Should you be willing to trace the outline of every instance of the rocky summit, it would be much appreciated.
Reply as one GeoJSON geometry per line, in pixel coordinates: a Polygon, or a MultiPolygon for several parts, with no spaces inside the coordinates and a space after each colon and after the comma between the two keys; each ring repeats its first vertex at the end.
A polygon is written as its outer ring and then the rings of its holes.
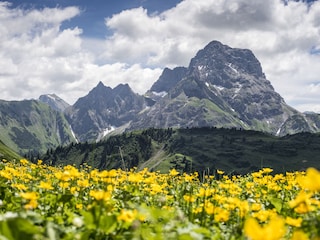
{"type": "MultiPolygon", "coordinates": [[[[203,49],[198,52],[195,57],[191,59],[189,66],[181,75],[181,69],[173,69],[170,76],[180,76],[180,79],[174,78],[172,87],[169,89],[160,88],[160,92],[149,92],[150,97],[162,95],[151,108],[140,114],[137,121],[131,123],[131,129],[150,127],[198,127],[205,126],[228,127],[236,127],[246,129],[251,129],[269,132],[275,134],[286,134],[287,130],[282,129],[285,125],[286,120],[293,116],[299,116],[304,118],[302,114],[286,104],[282,97],[276,92],[266,77],[258,60],[250,50],[244,49],[232,48],[217,41],[212,41],[203,49]]],[[[165,69],[158,81],[153,85],[151,89],[158,89],[154,86],[165,86],[168,79],[163,77],[169,71],[165,69]]],[[[306,120],[305,125],[309,125],[306,120]]]]}
{"type": "Polygon", "coordinates": [[[135,116],[139,112],[145,107],[145,102],[143,97],[133,92],[128,84],[121,84],[113,89],[104,85],[101,81],[99,84],[84,97],[80,98],[74,105],[66,110],[65,113],[79,141],[89,141],[98,140],[108,133],[115,129],[128,124],[135,116]]]}

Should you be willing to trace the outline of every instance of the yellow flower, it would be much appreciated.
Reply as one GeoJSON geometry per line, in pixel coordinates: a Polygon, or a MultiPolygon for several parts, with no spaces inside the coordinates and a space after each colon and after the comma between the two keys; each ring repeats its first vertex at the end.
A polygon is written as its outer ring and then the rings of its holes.
{"type": "Polygon", "coordinates": [[[267,174],[273,172],[273,169],[269,168],[264,168],[260,171],[263,171],[261,172],[267,174]]]}
{"type": "Polygon", "coordinates": [[[183,197],[186,202],[188,202],[192,203],[196,201],[196,198],[192,196],[188,195],[184,195],[183,197]]]}
{"type": "Polygon", "coordinates": [[[289,217],[287,217],[286,220],[285,220],[288,225],[296,227],[300,227],[302,222],[302,218],[298,218],[296,219],[289,217]]]}
{"type": "Polygon", "coordinates": [[[81,203],[77,203],[76,206],[77,209],[83,209],[83,204],[81,203]]]}
{"type": "Polygon", "coordinates": [[[307,193],[304,191],[300,191],[298,195],[297,195],[295,199],[289,202],[289,206],[294,209],[297,213],[306,213],[314,210],[315,208],[311,203],[311,198],[313,194],[311,193],[307,193]]]}
{"type": "Polygon", "coordinates": [[[225,172],[221,170],[217,170],[217,172],[219,175],[223,175],[224,173],[225,172]]]}
{"type": "Polygon", "coordinates": [[[276,217],[272,219],[268,223],[263,226],[260,226],[256,219],[252,218],[247,219],[244,226],[244,232],[247,237],[252,240],[278,240],[282,238],[285,234],[286,233],[285,222],[282,218],[278,217],[276,217]]]}
{"type": "Polygon", "coordinates": [[[20,192],[20,196],[25,199],[28,200],[37,200],[38,198],[39,197],[37,192],[25,192],[27,193],[22,192],[21,194],[20,192]]]}
{"type": "Polygon", "coordinates": [[[207,214],[211,215],[214,214],[215,210],[214,212],[215,208],[214,206],[211,202],[207,202],[204,207],[205,210],[207,214]]]}
{"type": "Polygon", "coordinates": [[[138,183],[143,181],[143,176],[141,174],[137,173],[130,173],[128,179],[129,182],[138,183]]]}
{"type": "Polygon", "coordinates": [[[171,171],[170,169],[169,175],[171,176],[175,176],[179,174],[178,170],[177,172],[176,169],[172,169],[171,171]]]}
{"type": "Polygon", "coordinates": [[[299,181],[302,187],[309,190],[314,191],[319,191],[320,189],[320,172],[314,168],[308,168],[306,172],[306,176],[299,178],[299,181]]]}
{"type": "Polygon", "coordinates": [[[133,222],[135,219],[137,215],[137,210],[131,210],[121,209],[120,215],[117,218],[118,221],[123,221],[129,223],[133,222]]]}
{"type": "Polygon", "coordinates": [[[251,210],[254,211],[260,211],[261,209],[261,204],[257,203],[253,203],[251,206],[251,210]]]}
{"type": "Polygon", "coordinates": [[[111,193],[109,192],[104,191],[100,190],[91,190],[89,193],[89,195],[95,199],[95,200],[100,201],[104,200],[105,201],[109,201],[111,198],[111,193]]]}
{"type": "Polygon", "coordinates": [[[26,209],[33,209],[37,207],[38,205],[37,200],[39,197],[37,192],[28,192],[24,193],[20,193],[20,196],[26,200],[30,200],[29,201],[24,207],[26,209]]]}
{"type": "Polygon", "coordinates": [[[86,179],[82,180],[78,180],[77,182],[77,185],[80,187],[89,187],[90,185],[89,181],[86,179]]]}
{"type": "Polygon", "coordinates": [[[35,200],[30,200],[28,204],[24,205],[24,208],[29,210],[34,209],[38,206],[38,202],[35,200]]]}
{"type": "Polygon", "coordinates": [[[51,184],[52,183],[41,181],[39,187],[40,188],[50,190],[54,189],[51,184]]]}
{"type": "Polygon", "coordinates": [[[300,230],[295,230],[297,231],[294,231],[292,236],[291,239],[292,240],[309,240],[309,238],[307,234],[300,230]]]}
{"type": "Polygon", "coordinates": [[[68,183],[70,182],[60,182],[59,185],[61,188],[68,188],[70,184],[68,183]]]}
{"type": "Polygon", "coordinates": [[[217,208],[215,209],[215,213],[214,217],[215,221],[220,222],[227,222],[229,219],[230,214],[228,210],[223,209],[219,208],[217,208]]]}
{"type": "Polygon", "coordinates": [[[20,190],[27,190],[27,187],[23,184],[12,184],[11,186],[20,190]]]}
{"type": "Polygon", "coordinates": [[[21,159],[20,162],[22,165],[27,165],[29,163],[27,159],[21,159]]]}

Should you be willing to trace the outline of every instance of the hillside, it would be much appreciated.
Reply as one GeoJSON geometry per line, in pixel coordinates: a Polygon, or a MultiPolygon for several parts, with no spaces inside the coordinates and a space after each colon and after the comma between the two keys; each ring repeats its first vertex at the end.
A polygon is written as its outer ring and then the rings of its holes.
{"type": "Polygon", "coordinates": [[[206,128],[174,129],[150,129],[113,136],[104,141],[92,144],[86,143],[72,144],[64,148],[60,147],[54,150],[48,150],[46,155],[41,157],[47,164],[58,165],[74,164],[79,166],[85,163],[99,169],[126,168],[137,167],[141,169],[146,167],[155,171],[168,172],[172,167],[185,172],[206,171],[212,172],[217,168],[233,174],[243,174],[257,170],[263,167],[271,167],[277,172],[301,170],[311,166],[320,168],[320,134],[302,133],[280,137],[256,131],[204,127],[206,128]]]}
{"type": "Polygon", "coordinates": [[[20,154],[27,154],[31,152],[37,152],[44,153],[49,148],[55,148],[60,145],[68,144],[75,140],[73,136],[69,125],[63,114],[52,109],[48,105],[35,100],[13,101],[6,101],[0,100],[0,139],[9,147],[20,154]]]}
{"type": "Polygon", "coordinates": [[[19,154],[16,153],[8,147],[0,140],[0,160],[5,159],[10,161],[11,160],[16,159],[18,160],[22,158],[19,154]]]}

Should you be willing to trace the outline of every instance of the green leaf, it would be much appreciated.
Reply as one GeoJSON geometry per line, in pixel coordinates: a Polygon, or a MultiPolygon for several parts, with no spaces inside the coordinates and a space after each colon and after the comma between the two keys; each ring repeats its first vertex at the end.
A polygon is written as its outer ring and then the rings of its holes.
{"type": "Polygon", "coordinates": [[[85,225],[87,229],[95,229],[96,227],[94,223],[94,217],[92,213],[90,212],[85,211],[81,211],[81,215],[83,216],[84,221],[84,225],[85,225]]]}
{"type": "Polygon", "coordinates": [[[15,240],[14,239],[12,235],[10,228],[8,225],[7,221],[1,221],[0,224],[0,235],[2,235],[6,238],[5,239],[11,240],[15,240]]]}
{"type": "Polygon", "coordinates": [[[100,228],[107,234],[111,233],[116,229],[117,225],[117,220],[115,216],[113,215],[107,216],[109,215],[104,215],[106,216],[102,216],[100,220],[100,228]]]}
{"type": "Polygon", "coordinates": [[[272,205],[273,205],[278,213],[280,213],[282,209],[283,202],[282,200],[275,197],[269,196],[268,199],[272,205]]]}

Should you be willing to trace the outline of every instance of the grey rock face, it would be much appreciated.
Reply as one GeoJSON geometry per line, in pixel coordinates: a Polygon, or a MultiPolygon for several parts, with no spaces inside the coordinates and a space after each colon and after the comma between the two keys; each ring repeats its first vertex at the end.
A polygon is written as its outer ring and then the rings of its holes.
{"type": "Polygon", "coordinates": [[[69,104],[59,97],[57,95],[53,94],[44,94],[46,95],[42,95],[39,97],[39,101],[40,101],[47,104],[48,105],[53,109],[59,111],[59,112],[63,112],[64,110],[70,106],[69,104]]]}
{"type": "Polygon", "coordinates": [[[109,87],[104,86],[101,81],[95,88],[91,90],[87,96],[81,98],[70,108],[66,110],[66,114],[78,139],[81,141],[91,141],[96,139],[100,133],[106,129],[110,129],[110,127],[118,127],[131,121],[137,113],[143,109],[145,105],[144,98],[134,93],[131,89],[128,84],[121,84],[113,89],[109,87]]]}

